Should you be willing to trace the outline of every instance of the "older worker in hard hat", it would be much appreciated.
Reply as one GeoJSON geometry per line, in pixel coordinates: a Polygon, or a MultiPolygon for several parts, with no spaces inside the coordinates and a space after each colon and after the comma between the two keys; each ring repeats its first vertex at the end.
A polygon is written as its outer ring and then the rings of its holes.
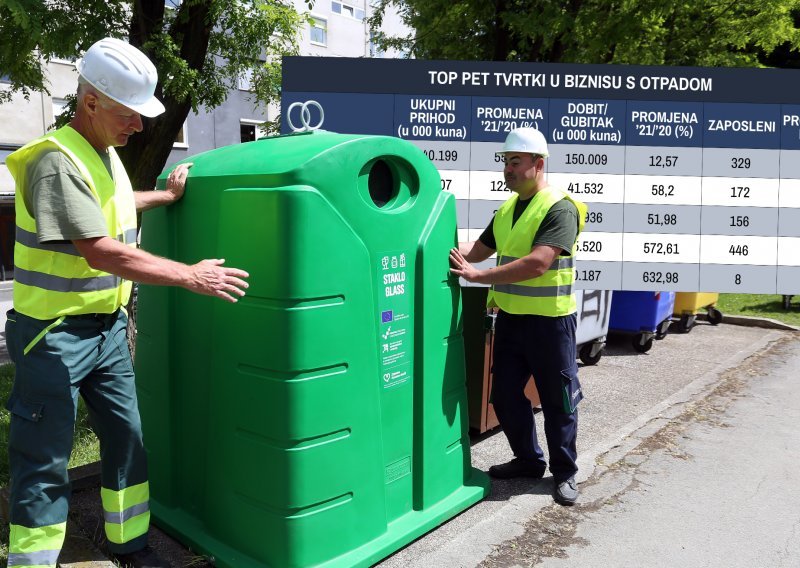
{"type": "Polygon", "coordinates": [[[515,457],[509,462],[491,467],[488,474],[501,479],[519,477],[542,478],[547,467],[537,436],[530,402],[524,394],[525,386],[532,374],[541,400],[546,438],[549,451],[549,467],[554,479],[553,495],[558,504],[571,505],[577,500],[578,490],[575,481],[576,466],[577,405],[582,396],[577,374],[576,354],[576,302],[574,294],[574,259],[577,237],[584,224],[587,207],[563,191],[548,185],[544,172],[548,150],[544,135],[532,128],[520,128],[509,132],[502,151],[506,186],[514,193],[499,209],[477,241],[462,243],[450,252],[451,272],[472,282],[490,285],[488,306],[499,308],[495,329],[492,404],[515,457]],[[484,271],[470,264],[484,260],[497,251],[497,265],[484,271]]]}
{"type": "Polygon", "coordinates": [[[135,192],[113,147],[126,145],[129,137],[142,130],[141,114],[153,118],[165,110],[154,94],[157,78],[155,67],[142,52],[121,40],[106,38],[92,45],[78,64],[79,78],[76,115],[70,124],[27,144],[6,159],[16,183],[16,223],[14,309],[9,312],[6,333],[9,352],[16,365],[14,387],[6,408],[11,412],[9,451],[11,473],[9,567],[55,567],[64,538],[70,492],[67,467],[71,449],[78,393],[84,400],[100,442],[102,466],[101,493],[108,546],[123,566],[167,566],[146,546],[149,521],[149,487],[131,357],[126,341],[127,305],[133,280],[150,284],[178,286],[233,302],[245,293],[247,272],[223,266],[223,260],[209,259],[190,266],[152,255],[136,248],[137,211],[176,202],[183,194],[189,168],[179,165],[168,177],[165,191],[135,192]]]}

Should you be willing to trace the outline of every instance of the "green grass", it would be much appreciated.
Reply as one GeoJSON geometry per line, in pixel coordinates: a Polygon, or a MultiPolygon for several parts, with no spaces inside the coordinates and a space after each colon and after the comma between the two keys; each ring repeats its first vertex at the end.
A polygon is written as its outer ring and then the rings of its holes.
{"type": "MultiPolygon", "coordinates": [[[[0,366],[0,419],[0,486],[6,486],[9,480],[8,445],[10,414],[5,408],[5,403],[11,391],[14,374],[14,365],[11,363],[0,366]]],[[[74,437],[74,444],[69,466],[72,467],[93,462],[99,460],[99,443],[95,435],[89,426],[87,411],[81,399],[79,405],[74,437]]],[[[4,520],[0,520],[0,566],[4,566],[7,561],[8,547],[8,525],[4,520]]]]}
{"type": "MultiPolygon", "coordinates": [[[[73,450],[68,467],[73,467],[90,463],[99,459],[99,443],[88,422],[88,414],[82,400],[79,399],[79,405],[75,429],[73,450]]],[[[5,365],[0,365],[0,402],[2,406],[0,410],[0,446],[2,453],[0,457],[0,486],[6,486],[9,480],[9,468],[7,451],[10,419],[10,414],[5,408],[5,402],[8,398],[13,383],[14,369],[13,362],[5,365]]]]}
{"type": "Polygon", "coordinates": [[[800,295],[791,297],[791,305],[787,311],[783,306],[783,296],[779,295],[747,294],[720,294],[718,303],[716,307],[725,315],[739,315],[774,319],[791,325],[800,327],[800,295]]]}

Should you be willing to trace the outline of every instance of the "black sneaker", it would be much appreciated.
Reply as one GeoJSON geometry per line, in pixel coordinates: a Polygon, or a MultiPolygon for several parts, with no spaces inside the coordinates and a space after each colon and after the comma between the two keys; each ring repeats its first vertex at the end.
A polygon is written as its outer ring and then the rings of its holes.
{"type": "Polygon", "coordinates": [[[541,479],[544,475],[546,469],[539,465],[517,458],[515,458],[507,463],[491,466],[488,472],[491,477],[502,479],[508,479],[520,477],[525,477],[537,479],[541,479]]]}
{"type": "Polygon", "coordinates": [[[555,501],[560,504],[566,506],[573,506],[577,500],[579,492],[578,491],[574,476],[561,482],[555,482],[555,487],[553,496],[555,501]]]}
{"type": "Polygon", "coordinates": [[[163,560],[148,546],[131,553],[113,555],[121,568],[171,568],[171,564],[163,560]]]}

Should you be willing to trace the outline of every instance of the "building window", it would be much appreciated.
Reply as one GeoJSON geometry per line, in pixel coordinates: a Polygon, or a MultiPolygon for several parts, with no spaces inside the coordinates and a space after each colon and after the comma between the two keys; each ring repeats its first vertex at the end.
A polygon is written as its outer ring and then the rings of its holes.
{"type": "Polygon", "coordinates": [[[374,32],[370,32],[369,41],[369,49],[370,57],[377,58],[382,58],[385,56],[385,52],[376,45],[375,40],[375,36],[374,32]]]}
{"type": "Polygon", "coordinates": [[[54,57],[50,60],[55,63],[65,64],[74,66],[77,61],[77,56],[71,56],[67,57],[54,57]]]}
{"type": "Polygon", "coordinates": [[[247,69],[240,74],[237,81],[237,86],[239,90],[248,91],[252,91],[252,87],[253,69],[247,69]]]}
{"type": "Polygon", "coordinates": [[[186,121],[185,121],[176,136],[173,146],[175,148],[188,148],[188,138],[187,125],[186,121]]]}
{"type": "Polygon", "coordinates": [[[344,15],[360,21],[364,19],[365,15],[365,11],[345,2],[337,1],[331,1],[331,9],[333,13],[344,15]]]}
{"type": "Polygon", "coordinates": [[[327,22],[325,19],[314,16],[312,16],[312,21],[310,25],[310,42],[317,45],[326,46],[327,44],[327,22]]]}
{"type": "Polygon", "coordinates": [[[53,98],[52,100],[52,104],[53,118],[56,119],[65,109],[68,103],[67,99],[53,98]]]}
{"type": "Polygon", "coordinates": [[[240,119],[240,137],[242,143],[254,141],[264,136],[261,126],[263,121],[252,120],[248,119],[240,119]]]}

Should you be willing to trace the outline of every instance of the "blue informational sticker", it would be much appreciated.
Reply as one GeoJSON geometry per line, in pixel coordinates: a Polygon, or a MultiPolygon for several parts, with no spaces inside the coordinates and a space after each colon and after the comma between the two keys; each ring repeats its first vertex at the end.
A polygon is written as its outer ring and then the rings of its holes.
{"type": "Polygon", "coordinates": [[[411,311],[413,290],[409,283],[413,281],[412,267],[408,263],[409,255],[402,251],[391,251],[379,255],[377,270],[379,297],[378,307],[381,320],[379,340],[379,356],[381,381],[384,388],[393,388],[410,382],[412,374],[413,334],[413,320],[411,311]]]}

